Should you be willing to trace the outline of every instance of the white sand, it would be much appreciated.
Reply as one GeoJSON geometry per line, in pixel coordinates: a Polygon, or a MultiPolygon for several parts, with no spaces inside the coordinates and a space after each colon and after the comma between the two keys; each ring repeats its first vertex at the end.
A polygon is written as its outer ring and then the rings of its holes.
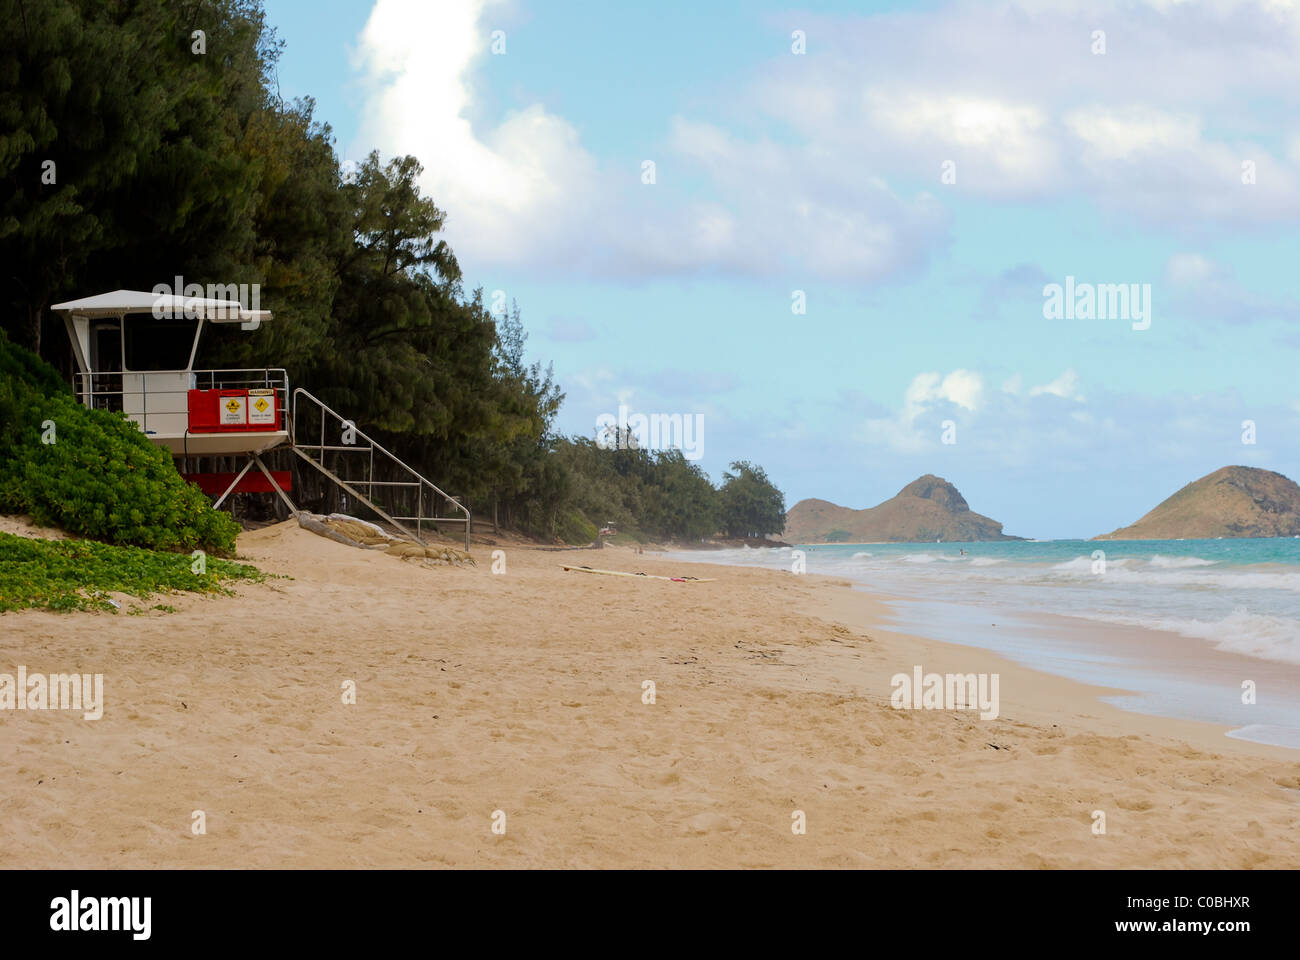
{"type": "Polygon", "coordinates": [[[177,614],[0,614],[0,672],[103,672],[107,706],[99,722],[64,712],[0,712],[3,770],[0,867],[220,866],[737,866],[1292,867],[1300,865],[1300,759],[1295,752],[1226,739],[1219,728],[1130,714],[1097,702],[1097,690],[1025,669],[978,649],[944,645],[879,630],[880,604],[833,581],[758,569],[675,564],[619,549],[565,554],[506,544],[507,573],[492,575],[490,547],[475,546],[479,567],[427,569],[318,538],[288,523],[243,535],[239,549],[265,570],[294,577],[241,587],[236,598],[170,597],[177,614]],[[999,672],[1002,716],[988,723],[969,713],[894,710],[888,705],[889,677],[917,663],[930,672],[999,672]],[[560,563],[718,578],[699,585],[564,573],[560,563]],[[1106,836],[1092,834],[1093,810],[1106,811],[1106,836]],[[341,703],[341,684],[356,681],[357,704],[341,703]],[[206,836],[190,832],[195,809],[206,812],[206,836]],[[656,682],[656,704],[642,704],[642,681],[656,682]],[[807,815],[807,835],[791,834],[796,809],[807,815]],[[506,834],[490,831],[496,810],[506,813],[506,834]]]}

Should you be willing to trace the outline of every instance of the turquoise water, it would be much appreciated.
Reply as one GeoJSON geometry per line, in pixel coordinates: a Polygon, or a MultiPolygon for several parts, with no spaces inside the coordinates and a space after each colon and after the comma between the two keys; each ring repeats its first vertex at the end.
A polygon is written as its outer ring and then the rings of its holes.
{"type": "MultiPolygon", "coordinates": [[[[1240,737],[1300,747],[1300,557],[1300,538],[1158,541],[1010,541],[1006,542],[806,545],[797,547],[808,573],[841,577],[902,601],[893,605],[900,628],[935,638],[994,649],[1032,666],[1092,683],[1139,691],[1122,705],[1142,711],[1241,726],[1240,737]],[[1176,644],[1152,645],[1118,656],[1099,641],[1103,623],[1155,630],[1178,639],[1176,644]],[[1071,638],[1064,642],[1033,615],[1057,615],[1097,624],[1097,643],[1089,642],[1087,629],[1055,632],[1071,638]],[[1235,691],[1241,676],[1259,680],[1272,691],[1261,703],[1245,707],[1235,691]],[[1225,677],[1208,675],[1210,661],[1225,677]]],[[[682,558],[792,570],[800,560],[790,548],[746,549],[677,555],[682,558]]]]}
{"type": "MultiPolygon", "coordinates": [[[[1300,539],[1261,539],[1156,541],[1022,541],[979,543],[846,544],[801,546],[808,573],[842,576],[892,595],[924,600],[980,604],[990,602],[1020,610],[1046,612],[1168,631],[1214,643],[1218,648],[1261,659],[1300,665],[1300,539]]],[[[709,556],[723,562],[790,568],[794,562],[789,548],[727,550],[709,556]]]]}
{"type": "Polygon", "coordinates": [[[1108,557],[1145,559],[1155,556],[1204,559],[1212,563],[1251,565],[1273,563],[1287,564],[1300,568],[1300,537],[1290,538],[1194,539],[1176,540],[1045,540],[945,543],[834,544],[800,545],[799,549],[832,555],[857,553],[867,551],[883,556],[936,552],[946,555],[1001,558],[1022,562],[1057,562],[1091,554],[1093,550],[1102,549],[1108,557]]]}
{"type": "Polygon", "coordinates": [[[1086,554],[1091,557],[1093,550],[1103,550],[1108,557],[1123,558],[1179,557],[1237,566],[1251,566],[1260,563],[1280,563],[1300,568],[1300,537],[1267,537],[1263,539],[1229,539],[1213,540],[1014,540],[966,542],[936,542],[932,544],[826,544],[800,545],[800,549],[831,555],[871,552],[882,556],[933,553],[998,558],[1023,563],[1068,561],[1086,554]]]}

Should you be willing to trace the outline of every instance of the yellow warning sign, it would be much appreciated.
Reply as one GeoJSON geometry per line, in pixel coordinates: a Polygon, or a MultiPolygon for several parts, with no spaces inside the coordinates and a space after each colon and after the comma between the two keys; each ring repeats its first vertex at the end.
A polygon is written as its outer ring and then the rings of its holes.
{"type": "Polygon", "coordinates": [[[251,401],[248,419],[249,425],[274,425],[276,420],[275,413],[275,405],[273,399],[267,396],[257,395],[251,401]]]}
{"type": "Polygon", "coordinates": [[[246,425],[246,398],[242,396],[232,396],[226,398],[222,401],[221,418],[221,425],[246,425]]]}

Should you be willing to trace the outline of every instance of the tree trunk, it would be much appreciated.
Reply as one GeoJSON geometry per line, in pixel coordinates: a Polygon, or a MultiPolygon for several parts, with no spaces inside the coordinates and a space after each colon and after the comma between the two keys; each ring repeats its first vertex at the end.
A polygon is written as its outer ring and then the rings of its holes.
{"type": "Polygon", "coordinates": [[[40,354],[42,327],[42,307],[37,306],[29,309],[29,335],[31,340],[30,348],[35,354],[40,354]]]}

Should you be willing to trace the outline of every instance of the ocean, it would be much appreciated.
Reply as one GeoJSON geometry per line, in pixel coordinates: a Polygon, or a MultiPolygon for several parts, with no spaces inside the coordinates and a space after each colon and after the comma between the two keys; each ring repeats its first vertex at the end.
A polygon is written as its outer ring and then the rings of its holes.
{"type": "MultiPolygon", "coordinates": [[[[897,599],[893,604],[897,628],[933,638],[989,648],[1031,666],[1086,682],[1136,691],[1134,696],[1109,698],[1125,708],[1234,726],[1232,736],[1300,748],[1300,573],[1300,538],[1154,541],[1095,541],[1073,540],[954,543],[840,544],[801,546],[807,573],[836,576],[897,599]],[[1176,643],[1132,642],[1118,652],[1106,624],[1158,632],[1176,643]],[[1256,704],[1241,704],[1240,686],[1247,679],[1258,687],[1256,704]],[[1083,629],[1052,630],[1058,616],[1083,629]]],[[[792,570],[796,560],[791,548],[743,549],[675,555],[681,558],[792,570]]]]}

